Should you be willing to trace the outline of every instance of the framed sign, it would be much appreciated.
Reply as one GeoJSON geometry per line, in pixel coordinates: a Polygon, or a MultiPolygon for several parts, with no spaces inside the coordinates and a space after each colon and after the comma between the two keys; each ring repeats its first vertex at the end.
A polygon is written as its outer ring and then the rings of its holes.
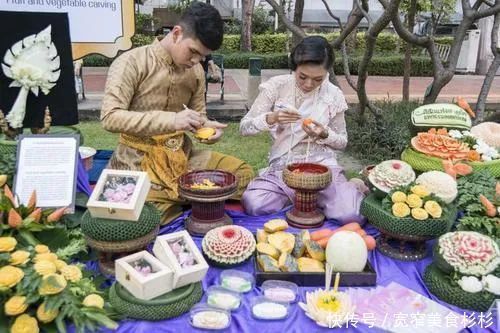
{"type": "Polygon", "coordinates": [[[52,208],[67,207],[67,213],[74,212],[75,202],[79,136],[78,134],[75,135],[20,135],[18,145],[16,175],[14,181],[14,192],[19,198],[21,203],[27,203],[32,192],[36,189],[37,197],[37,206],[43,208],[52,208]]]}
{"type": "Polygon", "coordinates": [[[46,12],[67,13],[69,18],[71,39],[72,43],[73,59],[79,59],[91,53],[98,53],[110,58],[115,57],[119,50],[126,50],[132,47],[131,37],[135,34],[135,18],[134,1],[128,0],[73,0],[69,1],[53,0],[0,0],[0,10],[6,11],[29,12],[46,12]]]}

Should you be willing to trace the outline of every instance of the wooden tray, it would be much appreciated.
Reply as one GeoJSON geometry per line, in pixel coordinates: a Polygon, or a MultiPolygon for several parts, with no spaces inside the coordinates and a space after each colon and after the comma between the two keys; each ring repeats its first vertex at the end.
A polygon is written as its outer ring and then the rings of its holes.
{"type": "MultiPolygon", "coordinates": [[[[256,285],[260,286],[265,280],[281,280],[293,282],[300,286],[319,286],[324,288],[325,282],[325,273],[303,272],[263,272],[259,266],[256,259],[256,255],[254,255],[254,264],[256,285]]],[[[367,264],[362,272],[345,272],[340,274],[340,280],[339,285],[347,287],[350,286],[376,286],[377,275],[370,263],[367,260],[367,264]]],[[[334,283],[336,271],[333,274],[331,281],[332,287],[334,283]]]]}

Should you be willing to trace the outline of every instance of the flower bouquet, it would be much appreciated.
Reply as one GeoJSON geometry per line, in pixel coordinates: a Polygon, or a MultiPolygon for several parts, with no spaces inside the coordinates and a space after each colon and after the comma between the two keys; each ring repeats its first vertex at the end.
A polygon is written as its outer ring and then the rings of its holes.
{"type": "Polygon", "coordinates": [[[3,309],[1,316],[6,315],[0,321],[0,331],[5,332],[9,331],[13,333],[24,332],[36,333],[44,329],[49,329],[66,332],[66,321],[72,322],[75,326],[77,332],[84,332],[93,331],[102,326],[110,328],[116,328],[117,324],[109,318],[104,299],[100,296],[94,284],[90,279],[83,277],[82,271],[78,265],[70,265],[56,254],[50,251],[48,247],[42,244],[20,248],[17,240],[13,237],[0,237],[0,303],[3,309]]]}
{"type": "Polygon", "coordinates": [[[424,276],[424,281],[431,292],[444,301],[462,308],[477,311],[487,311],[493,302],[500,294],[500,252],[498,244],[490,237],[471,231],[458,231],[444,234],[439,239],[434,250],[434,262],[427,267],[424,276]]]}
{"type": "Polygon", "coordinates": [[[361,213],[368,218],[371,223],[380,230],[381,234],[377,241],[377,248],[385,255],[402,260],[420,260],[426,256],[425,241],[439,236],[449,231],[456,217],[456,210],[454,206],[448,204],[436,193],[431,192],[426,185],[418,184],[418,177],[416,181],[404,186],[397,187],[391,190],[382,201],[378,200],[375,195],[371,194],[364,199],[361,206],[361,213]]]}

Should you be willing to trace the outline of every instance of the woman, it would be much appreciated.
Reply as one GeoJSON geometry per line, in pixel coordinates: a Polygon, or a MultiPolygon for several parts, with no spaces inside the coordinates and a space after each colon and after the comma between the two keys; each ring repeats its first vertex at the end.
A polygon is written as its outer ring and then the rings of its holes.
{"type": "Polygon", "coordinates": [[[273,77],[260,86],[260,92],[251,109],[240,123],[240,132],[243,136],[254,135],[265,131],[269,132],[273,140],[269,158],[269,167],[263,170],[260,175],[250,183],[243,195],[242,201],[246,212],[251,215],[263,215],[275,213],[293,202],[294,191],[285,185],[281,177],[283,168],[289,163],[306,161],[323,164],[331,169],[333,177],[333,183],[319,194],[318,204],[327,218],[344,223],[363,220],[359,214],[359,208],[363,195],[355,183],[347,181],[336,159],[335,150],[344,149],[347,143],[347,137],[344,113],[348,107],[341,91],[328,80],[328,71],[333,61],[333,50],[325,38],[317,36],[304,38],[293,51],[291,57],[292,74],[273,77]],[[304,122],[308,118],[313,120],[304,122]]]}

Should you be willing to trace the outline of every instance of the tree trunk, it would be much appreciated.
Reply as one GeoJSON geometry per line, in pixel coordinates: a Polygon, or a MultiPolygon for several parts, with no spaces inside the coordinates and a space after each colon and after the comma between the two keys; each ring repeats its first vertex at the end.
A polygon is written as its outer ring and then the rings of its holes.
{"type": "Polygon", "coordinates": [[[252,18],[255,0],[242,0],[242,27],[240,43],[240,50],[244,52],[250,52],[252,49],[251,41],[252,31],[252,18]]]}
{"type": "MultiPolygon", "coordinates": [[[[301,27],[302,20],[304,7],[304,0],[296,0],[295,2],[293,23],[297,26],[301,27]]],[[[297,35],[293,35],[292,42],[292,48],[296,46],[302,39],[303,38],[297,35]]]]}
{"type": "MultiPolygon", "coordinates": [[[[481,123],[484,119],[484,114],[486,102],[491,86],[497,72],[500,67],[500,52],[498,42],[499,38],[500,20],[500,12],[495,15],[493,26],[491,33],[491,50],[494,56],[494,59],[489,68],[486,74],[476,105],[476,118],[474,119],[474,123],[481,123]]],[[[500,0],[496,0],[496,4],[500,3],[500,0]]]]}
{"type": "MultiPolygon", "coordinates": [[[[408,102],[410,97],[410,86],[411,66],[412,44],[408,43],[405,43],[405,53],[404,64],[403,71],[404,69],[403,78],[403,101],[408,102]]],[[[408,28],[410,32],[413,32],[414,27],[415,23],[415,18],[417,7],[417,0],[411,0],[409,9],[407,17],[408,28]]]]}

